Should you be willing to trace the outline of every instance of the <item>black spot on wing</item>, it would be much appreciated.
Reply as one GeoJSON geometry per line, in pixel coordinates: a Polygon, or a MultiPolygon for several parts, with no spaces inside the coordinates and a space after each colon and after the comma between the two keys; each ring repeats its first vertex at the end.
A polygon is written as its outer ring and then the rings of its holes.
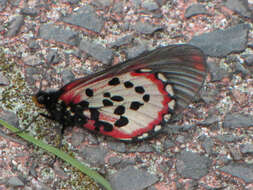
{"type": "Polygon", "coordinates": [[[87,88],[85,92],[87,93],[85,94],[89,97],[92,97],[93,95],[93,90],[89,88],[87,88]]]}
{"type": "Polygon", "coordinates": [[[109,92],[105,92],[103,96],[106,97],[110,97],[111,96],[109,92]]]}
{"type": "Polygon", "coordinates": [[[107,99],[104,99],[103,101],[103,105],[106,106],[112,106],[113,104],[113,102],[107,99]]]}
{"type": "Polygon", "coordinates": [[[127,118],[123,116],[120,116],[120,119],[119,119],[113,124],[117,127],[122,127],[128,124],[129,122],[127,118]]]}
{"type": "Polygon", "coordinates": [[[115,86],[119,84],[120,84],[120,82],[119,78],[116,77],[112,79],[108,82],[108,85],[115,86]]]}
{"type": "Polygon", "coordinates": [[[118,102],[123,101],[125,99],[121,96],[114,96],[110,98],[112,99],[111,100],[118,102]]]}
{"type": "Polygon", "coordinates": [[[135,101],[131,103],[130,108],[130,109],[135,110],[137,110],[144,104],[136,101],[135,101]]]}
{"type": "Polygon", "coordinates": [[[148,102],[150,99],[150,95],[149,94],[145,94],[143,97],[143,101],[146,102],[148,102]]]}
{"type": "Polygon", "coordinates": [[[143,87],[141,86],[137,86],[136,88],[135,86],[135,91],[140,94],[143,94],[145,91],[143,87]]]}
{"type": "Polygon", "coordinates": [[[125,107],[121,105],[117,106],[118,107],[114,110],[114,114],[119,115],[121,115],[125,113],[125,107]]]}
{"type": "Polygon", "coordinates": [[[134,86],[132,82],[128,81],[124,82],[125,89],[126,88],[130,88],[134,86]]]}

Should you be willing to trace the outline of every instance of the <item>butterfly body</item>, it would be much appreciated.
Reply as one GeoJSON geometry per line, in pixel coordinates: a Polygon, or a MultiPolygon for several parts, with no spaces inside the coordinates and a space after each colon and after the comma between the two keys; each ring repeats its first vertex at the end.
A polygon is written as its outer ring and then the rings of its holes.
{"type": "Polygon", "coordinates": [[[179,113],[190,103],[201,87],[206,75],[205,57],[201,50],[193,46],[187,45],[171,45],[150,52],[133,59],[109,68],[103,71],[73,81],[63,87],[59,90],[54,92],[47,92],[41,91],[36,94],[35,98],[38,103],[46,108],[48,112],[48,118],[56,121],[62,124],[64,128],[71,126],[79,126],[125,141],[136,141],[145,139],[155,134],[162,129],[165,123],[169,122],[171,118],[179,113]]]}

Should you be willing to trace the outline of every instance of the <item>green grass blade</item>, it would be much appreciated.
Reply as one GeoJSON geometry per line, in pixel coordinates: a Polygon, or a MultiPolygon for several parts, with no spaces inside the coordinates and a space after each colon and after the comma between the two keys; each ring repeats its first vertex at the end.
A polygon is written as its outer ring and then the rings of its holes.
{"type": "Polygon", "coordinates": [[[110,183],[98,173],[92,170],[75,159],[62,151],[47,144],[41,141],[36,139],[24,132],[19,132],[20,130],[11,125],[0,119],[0,124],[4,126],[14,133],[17,133],[17,135],[31,143],[38,146],[43,149],[44,149],[53,154],[57,156],[67,162],[71,165],[75,167],[84,173],[89,176],[102,185],[108,190],[112,190],[110,183]]]}

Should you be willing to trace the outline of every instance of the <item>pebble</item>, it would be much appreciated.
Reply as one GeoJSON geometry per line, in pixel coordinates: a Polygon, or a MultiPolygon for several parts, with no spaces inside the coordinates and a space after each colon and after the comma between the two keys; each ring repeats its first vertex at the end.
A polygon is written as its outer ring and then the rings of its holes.
{"type": "Polygon", "coordinates": [[[203,34],[198,36],[194,36],[190,41],[189,43],[196,46],[201,48],[204,52],[207,55],[211,57],[223,57],[231,53],[240,52],[246,49],[247,45],[248,35],[249,29],[249,25],[245,24],[238,24],[224,30],[218,30],[203,34]]]}
{"type": "Polygon", "coordinates": [[[179,174],[185,178],[195,179],[199,179],[204,176],[208,173],[208,170],[211,165],[211,160],[207,157],[200,155],[200,154],[188,151],[182,151],[177,157],[176,165],[176,169],[179,174]]]}
{"type": "Polygon", "coordinates": [[[65,43],[69,45],[77,46],[79,44],[80,40],[78,36],[78,33],[70,29],[65,29],[62,27],[57,27],[56,25],[52,24],[42,24],[39,29],[39,37],[44,39],[47,40],[53,40],[57,42],[61,42],[65,43]]]}
{"type": "Polygon", "coordinates": [[[24,23],[24,17],[23,15],[19,15],[15,17],[14,17],[10,24],[10,26],[8,28],[7,37],[11,37],[16,36],[19,32],[21,28],[24,23]]]}
{"type": "Polygon", "coordinates": [[[203,15],[201,14],[210,15],[204,5],[200,4],[193,4],[189,6],[186,10],[184,15],[187,19],[197,15],[203,15]]]}
{"type": "Polygon", "coordinates": [[[105,47],[99,44],[92,42],[88,40],[84,40],[84,39],[80,42],[79,49],[83,51],[105,64],[110,64],[112,60],[113,57],[113,53],[112,49],[108,48],[105,47]]]}
{"type": "Polygon", "coordinates": [[[234,129],[237,128],[247,128],[253,126],[253,120],[252,116],[243,114],[235,113],[231,113],[233,114],[227,114],[224,119],[223,127],[226,128],[234,129]]]}
{"type": "Polygon", "coordinates": [[[95,10],[92,6],[88,5],[87,5],[80,8],[79,8],[77,12],[63,18],[63,21],[70,24],[82,27],[89,30],[99,33],[102,29],[104,24],[104,19],[100,16],[97,15],[95,10]]]}
{"type": "Polygon", "coordinates": [[[220,171],[227,173],[233,176],[238,177],[245,181],[247,183],[252,183],[253,181],[253,166],[252,164],[238,163],[232,163],[228,165],[223,167],[219,168],[220,171]]]}
{"type": "Polygon", "coordinates": [[[142,190],[150,186],[158,181],[158,178],[154,175],[151,174],[146,171],[139,169],[137,169],[132,166],[129,166],[125,168],[120,170],[110,177],[110,181],[113,189],[116,190],[142,190]]]}

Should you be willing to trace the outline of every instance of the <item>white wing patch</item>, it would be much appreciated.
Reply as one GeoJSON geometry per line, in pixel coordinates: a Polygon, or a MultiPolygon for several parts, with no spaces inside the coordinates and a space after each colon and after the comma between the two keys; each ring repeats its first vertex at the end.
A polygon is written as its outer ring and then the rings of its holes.
{"type": "MultiPolygon", "coordinates": [[[[85,89],[81,89],[77,90],[77,94],[81,94],[83,96],[80,98],[89,102],[89,108],[95,108],[99,111],[100,115],[100,121],[107,122],[114,126],[116,121],[120,121],[120,119],[123,115],[128,121],[124,125],[120,126],[116,126],[118,130],[125,134],[131,134],[139,130],[144,129],[148,126],[159,117],[159,113],[165,108],[163,102],[168,95],[169,93],[173,93],[173,90],[170,85],[166,86],[165,92],[167,91],[168,94],[163,94],[157,85],[150,79],[144,76],[133,76],[129,73],[126,73],[119,76],[113,78],[101,80],[98,82],[86,86],[85,89]],[[92,96],[85,91],[89,88],[92,92],[92,96]]],[[[161,125],[157,125],[153,127],[156,132],[161,129],[161,125]]],[[[165,81],[163,74],[158,74],[159,78],[158,81],[161,80],[165,81]]],[[[164,120],[168,121],[171,115],[167,114],[164,120]]],[[[90,117],[89,113],[85,111],[85,116],[90,117]]],[[[174,106],[173,103],[169,105],[170,108],[174,106]]]]}
{"type": "Polygon", "coordinates": [[[158,132],[161,128],[161,121],[169,121],[171,115],[167,113],[170,108],[172,111],[175,105],[175,101],[167,98],[174,94],[173,89],[170,84],[165,83],[166,79],[164,75],[160,73],[156,74],[150,74],[150,76],[154,78],[147,77],[149,73],[145,73],[145,75],[138,75],[134,76],[130,73],[125,73],[118,76],[102,80],[89,84],[84,87],[74,89],[71,93],[74,93],[73,98],[78,95],[81,101],[86,101],[88,105],[86,109],[82,112],[84,116],[94,121],[98,130],[101,125],[105,127],[105,123],[112,128],[123,134],[136,136],[139,140],[148,137],[149,131],[158,132]]]}

